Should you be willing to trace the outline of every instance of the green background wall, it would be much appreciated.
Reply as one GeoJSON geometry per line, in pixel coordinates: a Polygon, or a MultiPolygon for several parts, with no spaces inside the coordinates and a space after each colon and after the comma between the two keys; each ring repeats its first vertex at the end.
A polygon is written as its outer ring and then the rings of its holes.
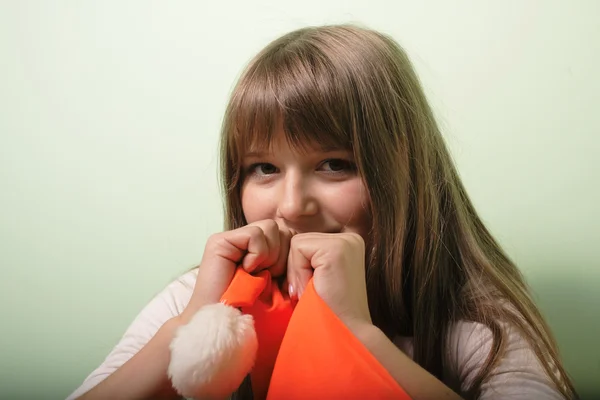
{"type": "Polygon", "coordinates": [[[0,9],[0,394],[6,398],[65,398],[106,355],[143,305],[177,275],[199,262],[207,235],[221,229],[221,202],[217,184],[217,143],[219,126],[227,97],[245,62],[267,42],[285,32],[308,24],[359,22],[391,34],[408,50],[422,79],[469,192],[491,230],[523,269],[560,343],[567,367],[582,394],[600,392],[600,338],[599,175],[595,157],[600,151],[600,89],[600,1],[384,1],[380,0],[296,1],[191,1],[169,2],[147,1],[1,1],[0,9]]]}

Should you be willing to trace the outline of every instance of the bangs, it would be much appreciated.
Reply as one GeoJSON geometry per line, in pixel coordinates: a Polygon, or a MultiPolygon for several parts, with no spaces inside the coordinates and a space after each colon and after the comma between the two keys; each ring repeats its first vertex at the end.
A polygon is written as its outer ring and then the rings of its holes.
{"type": "Polygon", "coordinates": [[[284,48],[262,54],[242,78],[230,105],[228,141],[230,151],[237,155],[237,163],[249,149],[263,148],[271,150],[274,134],[282,128],[289,145],[298,151],[307,152],[314,148],[340,148],[352,150],[353,144],[353,122],[350,98],[353,96],[348,92],[348,85],[343,84],[330,61],[315,48],[303,48],[301,43],[289,48],[284,48]]]}

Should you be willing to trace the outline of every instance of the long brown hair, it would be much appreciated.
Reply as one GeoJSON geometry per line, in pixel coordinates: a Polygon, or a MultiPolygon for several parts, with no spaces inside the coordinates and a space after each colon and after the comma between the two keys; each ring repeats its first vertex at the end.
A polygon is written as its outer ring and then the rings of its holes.
{"type": "Polygon", "coordinates": [[[269,144],[275,127],[281,123],[291,144],[316,143],[353,149],[359,173],[368,191],[372,225],[366,270],[369,304],[373,320],[390,338],[396,335],[412,336],[414,340],[414,361],[442,380],[449,330],[454,322],[471,321],[485,324],[493,333],[493,345],[485,364],[473,381],[467,395],[474,398],[503,356],[507,333],[501,324],[513,325],[525,337],[556,386],[568,398],[576,397],[574,388],[560,361],[557,346],[546,323],[532,300],[521,273],[496,242],[477,214],[461,182],[415,72],[406,54],[393,39],[376,31],[347,25],[305,28],[289,33],[271,43],[251,61],[234,90],[225,115],[222,131],[221,164],[227,229],[235,229],[246,223],[241,205],[240,190],[242,182],[241,157],[249,144],[269,144]]]}

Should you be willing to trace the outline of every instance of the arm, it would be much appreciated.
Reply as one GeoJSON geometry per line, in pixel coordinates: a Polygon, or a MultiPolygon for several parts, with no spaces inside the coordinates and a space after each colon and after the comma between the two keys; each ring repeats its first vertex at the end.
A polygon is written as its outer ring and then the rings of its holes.
{"type": "Polygon", "coordinates": [[[458,395],[427,371],[414,362],[388,339],[383,332],[373,325],[363,325],[355,327],[349,327],[355,335],[365,346],[406,392],[414,400],[437,400],[446,399],[457,400],[461,399],[458,395]]]}
{"type": "Polygon", "coordinates": [[[175,331],[180,325],[179,318],[173,318],[165,323],[151,340],[135,355],[116,371],[99,384],[79,398],[83,400],[92,399],[99,399],[116,398],[131,399],[153,398],[162,399],[175,399],[180,398],[172,387],[167,375],[167,370],[170,358],[169,344],[173,337],[175,331]]]}
{"type": "Polygon", "coordinates": [[[324,303],[390,374],[403,390],[414,400],[461,399],[453,391],[422,368],[403,353],[376,327],[372,323],[369,309],[365,273],[365,242],[360,234],[349,232],[329,234],[323,233],[305,233],[294,236],[291,240],[287,274],[288,281],[299,290],[299,297],[304,290],[313,288],[317,295],[324,303]]]}
{"type": "MultiPolygon", "coordinates": [[[[520,335],[506,326],[508,338],[505,353],[500,362],[482,385],[478,400],[499,400],[503,399],[526,400],[532,399],[549,400],[560,400],[564,399],[545,372],[532,349],[520,335]]],[[[414,400],[429,399],[461,399],[458,395],[432,375],[422,368],[401,351],[375,326],[363,324],[357,327],[348,326],[354,334],[388,371],[392,376],[414,400]]],[[[454,327],[449,338],[449,357],[448,362],[451,372],[460,382],[461,392],[466,392],[475,375],[481,370],[492,347],[493,338],[490,330],[482,324],[471,322],[461,322],[454,327]]]]}
{"type": "Polygon", "coordinates": [[[130,328],[123,339],[99,369],[95,371],[77,391],[70,396],[69,400],[88,392],[85,398],[135,398],[156,397],[159,393],[169,399],[174,396],[167,374],[170,358],[170,344],[177,328],[186,324],[203,305],[217,303],[231,282],[237,265],[241,262],[247,268],[257,271],[267,265],[273,265],[275,269],[282,267],[285,258],[280,257],[280,241],[289,241],[291,233],[282,231],[274,220],[262,220],[234,230],[212,235],[207,242],[200,265],[173,283],[146,307],[130,328]]]}

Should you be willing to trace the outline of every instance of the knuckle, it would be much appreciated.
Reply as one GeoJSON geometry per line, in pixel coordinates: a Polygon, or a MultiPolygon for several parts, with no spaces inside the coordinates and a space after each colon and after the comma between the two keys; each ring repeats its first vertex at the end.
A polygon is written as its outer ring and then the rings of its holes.
{"type": "Polygon", "coordinates": [[[267,220],[263,220],[255,222],[246,226],[249,228],[256,229],[259,229],[265,233],[278,229],[278,225],[277,224],[274,220],[270,219],[265,219],[267,220]]]}
{"type": "Polygon", "coordinates": [[[295,235],[291,237],[290,242],[290,246],[294,246],[293,247],[297,246],[302,239],[302,236],[300,235],[295,235]]]}
{"type": "Polygon", "coordinates": [[[220,233],[214,233],[209,236],[207,240],[207,245],[212,246],[213,246],[222,240],[224,233],[222,232],[218,232],[220,233]]]}
{"type": "Polygon", "coordinates": [[[345,233],[344,236],[345,242],[352,246],[360,245],[360,244],[364,243],[362,236],[356,233],[352,232],[348,233],[345,233]]]}
{"type": "Polygon", "coordinates": [[[363,237],[357,233],[352,233],[351,235],[352,239],[355,244],[356,245],[362,248],[364,248],[365,245],[363,237]]]}
{"type": "Polygon", "coordinates": [[[345,235],[343,236],[341,236],[337,242],[336,240],[337,246],[337,247],[345,249],[351,248],[353,245],[353,241],[352,237],[345,235]]]}
{"type": "Polygon", "coordinates": [[[255,225],[251,225],[247,226],[247,231],[248,235],[254,238],[261,237],[259,236],[264,236],[264,232],[263,231],[259,226],[255,225]]]}
{"type": "Polygon", "coordinates": [[[264,221],[263,224],[265,231],[276,231],[279,229],[278,225],[275,220],[270,219],[264,221]]]}
{"type": "Polygon", "coordinates": [[[335,254],[340,257],[351,254],[363,253],[365,246],[363,238],[359,234],[353,233],[348,233],[343,236],[337,242],[337,246],[335,246],[336,251],[335,254]]]}

